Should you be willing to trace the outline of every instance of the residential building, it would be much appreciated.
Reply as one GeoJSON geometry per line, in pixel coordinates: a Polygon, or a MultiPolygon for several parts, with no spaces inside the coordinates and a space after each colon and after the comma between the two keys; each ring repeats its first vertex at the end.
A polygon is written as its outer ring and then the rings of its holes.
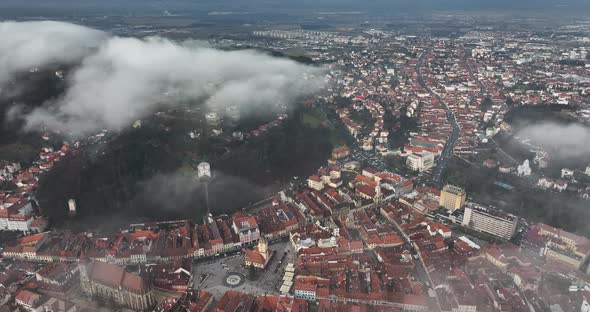
{"type": "Polygon", "coordinates": [[[332,158],[335,159],[339,159],[348,157],[350,154],[350,149],[345,145],[341,146],[339,146],[333,149],[332,152],[332,158]]]}
{"type": "Polygon", "coordinates": [[[315,175],[313,175],[308,178],[308,186],[313,189],[319,191],[320,191],[324,188],[324,184],[322,180],[319,176],[315,175]]]}
{"type": "Polygon", "coordinates": [[[214,299],[212,294],[206,291],[202,290],[189,290],[182,294],[180,298],[177,298],[170,296],[166,298],[155,308],[154,312],[184,312],[188,311],[195,312],[202,312],[209,311],[212,306],[214,299]]]}
{"type": "Polygon", "coordinates": [[[561,171],[561,178],[573,178],[574,174],[574,170],[567,168],[562,168],[561,171]]]}
{"type": "Polygon", "coordinates": [[[15,303],[27,311],[35,311],[39,304],[40,303],[41,295],[32,292],[28,290],[21,290],[15,295],[14,299],[15,303]]]}
{"type": "Polygon", "coordinates": [[[156,264],[147,268],[151,275],[154,287],[167,291],[186,292],[192,278],[191,268],[192,264],[191,259],[176,260],[175,262],[171,263],[156,264]]]}
{"type": "Polygon", "coordinates": [[[328,289],[329,279],[322,278],[310,276],[304,277],[299,276],[295,278],[294,289],[294,297],[299,299],[303,299],[311,301],[315,301],[317,297],[318,292],[318,288],[323,288],[328,289]]]}
{"type": "Polygon", "coordinates": [[[590,255],[590,242],[587,238],[570,233],[550,226],[545,224],[538,224],[533,227],[529,234],[531,238],[544,243],[543,254],[545,255],[546,259],[561,262],[575,269],[584,269],[583,265],[590,255]]]}
{"type": "Polygon", "coordinates": [[[29,200],[17,198],[10,198],[15,200],[14,201],[10,199],[3,202],[0,206],[0,230],[31,232],[31,225],[34,219],[33,214],[33,208],[29,200]]]}
{"type": "Polygon", "coordinates": [[[447,227],[444,224],[436,222],[437,223],[432,223],[427,226],[427,229],[432,237],[436,235],[439,234],[444,238],[450,238],[452,233],[452,231],[447,227]]]}
{"type": "Polygon", "coordinates": [[[254,295],[241,292],[235,291],[230,290],[225,292],[225,293],[214,306],[213,312],[230,312],[247,311],[251,311],[255,305],[255,301],[256,297],[254,295]]]}
{"type": "Polygon", "coordinates": [[[237,233],[240,239],[240,244],[244,245],[253,243],[259,240],[260,236],[260,233],[256,219],[253,217],[244,215],[240,213],[233,216],[232,228],[235,233],[237,233]]]}

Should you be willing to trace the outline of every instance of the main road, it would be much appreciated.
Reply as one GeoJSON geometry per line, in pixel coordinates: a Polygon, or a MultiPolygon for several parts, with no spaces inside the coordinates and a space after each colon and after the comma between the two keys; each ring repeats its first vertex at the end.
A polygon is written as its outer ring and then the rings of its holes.
{"type": "MultiPolygon", "coordinates": [[[[480,88],[477,97],[481,97],[486,92],[486,88],[484,84],[481,81],[481,80],[474,75],[472,68],[467,61],[468,57],[467,51],[465,51],[465,54],[463,58],[463,62],[465,67],[466,68],[471,79],[475,80],[478,84],[480,88]]],[[[470,101],[470,107],[476,99],[476,97],[472,97],[470,101]]]]}
{"type": "Polygon", "coordinates": [[[460,128],[456,120],[454,113],[443,100],[441,96],[434,92],[425,82],[422,73],[421,68],[425,58],[430,50],[425,50],[421,55],[416,65],[416,70],[419,84],[441,103],[446,112],[447,121],[451,125],[452,131],[440,155],[432,172],[432,179],[438,186],[442,186],[442,175],[447,166],[449,161],[453,155],[453,151],[457,141],[460,136],[460,128]]]}

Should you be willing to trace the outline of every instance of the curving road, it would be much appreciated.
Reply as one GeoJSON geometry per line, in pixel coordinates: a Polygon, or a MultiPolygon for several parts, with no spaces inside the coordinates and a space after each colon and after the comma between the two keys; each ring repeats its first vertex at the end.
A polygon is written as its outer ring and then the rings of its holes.
{"type": "Polygon", "coordinates": [[[429,87],[425,83],[422,75],[421,68],[426,55],[431,50],[426,50],[421,55],[416,65],[417,76],[419,84],[440,102],[445,110],[448,123],[451,125],[452,130],[450,136],[447,141],[441,154],[437,161],[432,173],[432,179],[440,188],[442,185],[442,175],[448,164],[448,161],[452,158],[455,145],[460,135],[460,128],[455,118],[454,112],[450,109],[440,96],[429,87]]]}

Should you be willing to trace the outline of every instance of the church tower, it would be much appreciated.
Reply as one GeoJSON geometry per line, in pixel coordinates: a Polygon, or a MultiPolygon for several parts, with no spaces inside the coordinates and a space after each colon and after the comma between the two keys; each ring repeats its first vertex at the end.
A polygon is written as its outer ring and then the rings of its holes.
{"type": "Polygon", "coordinates": [[[267,261],[268,261],[270,257],[270,252],[268,248],[268,243],[265,238],[260,238],[259,242],[258,243],[258,248],[257,248],[260,255],[262,255],[266,262],[267,261]]]}

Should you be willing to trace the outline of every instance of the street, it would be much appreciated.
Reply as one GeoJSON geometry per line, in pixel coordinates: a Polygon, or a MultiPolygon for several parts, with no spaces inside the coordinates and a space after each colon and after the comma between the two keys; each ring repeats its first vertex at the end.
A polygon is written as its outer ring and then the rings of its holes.
{"type": "Polygon", "coordinates": [[[418,77],[419,84],[440,102],[443,106],[446,112],[446,116],[449,123],[451,124],[452,130],[451,134],[446,143],[442,152],[437,161],[432,173],[432,179],[438,186],[442,186],[442,174],[446,168],[449,160],[453,155],[454,147],[460,135],[460,129],[458,124],[456,121],[454,113],[447,105],[439,95],[434,92],[431,88],[427,86],[422,76],[421,67],[425,57],[429,50],[425,50],[421,55],[416,65],[416,69],[418,77]]]}

